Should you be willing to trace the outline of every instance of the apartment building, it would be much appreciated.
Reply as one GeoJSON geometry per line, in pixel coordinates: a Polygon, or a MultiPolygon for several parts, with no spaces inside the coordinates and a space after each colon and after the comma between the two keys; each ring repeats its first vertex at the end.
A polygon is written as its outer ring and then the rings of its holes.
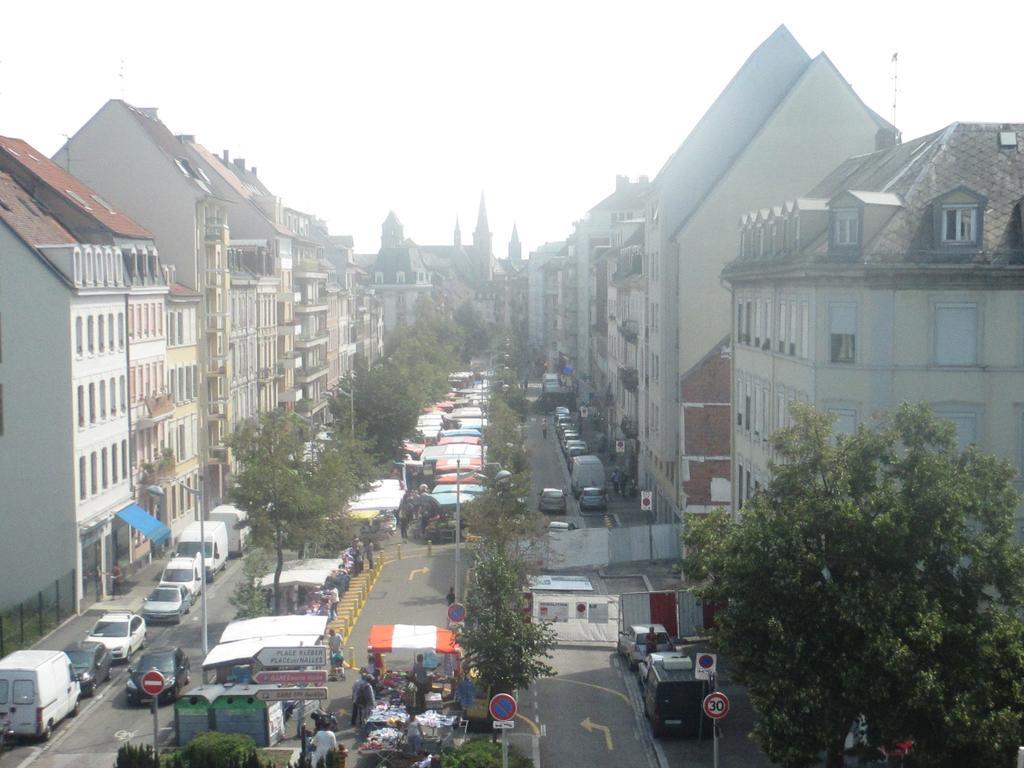
{"type": "Polygon", "coordinates": [[[160,509],[146,504],[154,516],[159,512],[162,520],[170,529],[174,540],[195,519],[198,505],[196,496],[185,489],[199,490],[201,417],[199,405],[201,377],[200,364],[200,294],[175,281],[173,270],[169,270],[166,322],[165,320],[167,389],[173,408],[171,415],[166,424],[166,446],[169,450],[161,463],[163,471],[154,482],[165,491],[160,509]]]}
{"type": "Polygon", "coordinates": [[[234,416],[231,410],[230,324],[231,320],[228,211],[231,189],[221,178],[205,171],[202,158],[193,148],[194,136],[175,136],[159,119],[156,108],[136,108],[121,100],[110,100],[69,139],[53,160],[83,180],[110,201],[152,231],[160,245],[163,262],[174,267],[178,282],[200,293],[200,367],[204,378],[199,391],[203,425],[200,448],[208,504],[213,505],[224,496],[231,458],[226,439],[233,432],[234,416]]]}
{"type": "Polygon", "coordinates": [[[664,522],[678,521],[685,504],[683,485],[688,474],[680,383],[730,331],[729,294],[720,281],[721,270],[736,254],[740,238],[736,223],[742,215],[765,200],[789,199],[800,194],[847,157],[869,153],[893,143],[895,130],[863,103],[824,53],[811,58],[784,27],[780,27],[752,54],[651,183],[646,199],[643,273],[646,281],[646,305],[640,355],[640,487],[653,490],[657,520],[664,522]]]}
{"type": "MultiPolygon", "coordinates": [[[[850,433],[862,424],[872,425],[900,402],[925,403],[955,427],[960,448],[973,444],[1024,469],[1024,298],[1024,207],[1024,125],[955,123],[939,131],[889,149],[846,160],[801,199],[764,201],[770,207],[753,210],[743,217],[736,257],[723,273],[732,291],[734,353],[733,504],[736,510],[769,479],[772,431],[790,424],[789,404],[796,399],[832,413],[836,433],[850,433]]],[[[1018,511],[1018,537],[1024,542],[1024,514],[1018,511]]]]}
{"type": "Polygon", "coordinates": [[[133,554],[124,541],[133,542],[137,530],[155,542],[165,541],[170,531],[133,502],[136,466],[129,429],[129,353],[128,314],[137,307],[160,304],[162,269],[151,232],[23,141],[0,137],[0,280],[4,293],[0,339],[0,518],[20,535],[0,537],[0,603],[9,604],[55,589],[79,605],[86,589],[107,595],[110,581],[94,578],[98,570],[108,572],[116,562],[128,564],[133,554]],[[151,286],[137,302],[132,287],[151,286]]]}

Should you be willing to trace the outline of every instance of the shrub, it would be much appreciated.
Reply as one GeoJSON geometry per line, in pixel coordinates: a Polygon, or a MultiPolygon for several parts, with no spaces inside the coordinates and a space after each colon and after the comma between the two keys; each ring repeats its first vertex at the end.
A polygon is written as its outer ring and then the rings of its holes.
{"type": "Polygon", "coordinates": [[[150,745],[134,745],[130,743],[125,743],[118,750],[114,768],[159,768],[159,759],[150,745]]]}
{"type": "Polygon", "coordinates": [[[182,750],[181,755],[185,768],[247,768],[260,765],[256,745],[250,736],[215,732],[207,732],[196,737],[182,750]]]}
{"type": "MultiPolygon", "coordinates": [[[[442,768],[502,768],[501,742],[493,742],[488,739],[473,739],[466,742],[457,749],[442,754],[442,768]]],[[[509,768],[532,768],[533,764],[532,760],[524,756],[515,747],[509,746],[509,768]]]]}

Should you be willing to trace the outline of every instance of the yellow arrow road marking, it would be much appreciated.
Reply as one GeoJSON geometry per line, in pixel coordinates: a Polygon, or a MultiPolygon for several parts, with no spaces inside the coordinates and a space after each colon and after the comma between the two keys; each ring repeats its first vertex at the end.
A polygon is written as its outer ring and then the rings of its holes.
{"type": "Polygon", "coordinates": [[[524,721],[528,724],[533,731],[534,735],[541,736],[541,731],[537,724],[529,718],[523,714],[517,711],[516,718],[524,721]]]}
{"type": "Polygon", "coordinates": [[[429,573],[429,567],[425,567],[417,569],[411,570],[408,576],[408,580],[412,581],[415,575],[420,574],[425,574],[429,573]]]}
{"type": "Polygon", "coordinates": [[[607,751],[614,751],[614,746],[609,727],[607,726],[594,723],[588,718],[581,722],[581,726],[591,734],[595,729],[603,732],[605,737],[607,751]]]}

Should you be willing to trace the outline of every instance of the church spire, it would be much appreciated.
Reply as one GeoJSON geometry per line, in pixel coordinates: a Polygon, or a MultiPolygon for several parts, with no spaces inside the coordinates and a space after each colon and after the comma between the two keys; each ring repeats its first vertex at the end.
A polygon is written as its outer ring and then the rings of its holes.
{"type": "Polygon", "coordinates": [[[510,260],[516,262],[520,261],[522,257],[522,249],[517,230],[517,225],[514,221],[513,231],[508,246],[508,255],[510,260]]]}
{"type": "Polygon", "coordinates": [[[454,233],[454,247],[461,247],[462,243],[462,238],[460,225],[458,217],[456,219],[454,233]]]}
{"type": "Polygon", "coordinates": [[[483,268],[483,272],[488,280],[492,278],[494,266],[494,259],[491,233],[489,229],[483,191],[481,194],[477,225],[473,233],[473,248],[483,268]]]}

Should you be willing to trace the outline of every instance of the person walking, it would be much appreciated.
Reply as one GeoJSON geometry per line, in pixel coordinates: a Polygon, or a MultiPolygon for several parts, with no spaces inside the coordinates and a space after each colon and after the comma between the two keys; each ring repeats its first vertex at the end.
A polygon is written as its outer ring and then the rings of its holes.
{"type": "Polygon", "coordinates": [[[358,726],[362,723],[361,712],[362,690],[369,685],[367,676],[364,674],[365,670],[363,670],[354,682],[352,690],[352,710],[350,720],[351,726],[358,726]]]}
{"type": "Polygon", "coordinates": [[[543,425],[542,426],[542,436],[545,441],[547,438],[547,425],[545,424],[543,425]]]}
{"type": "Polygon", "coordinates": [[[335,679],[345,680],[346,676],[344,664],[344,657],[342,649],[342,637],[334,628],[329,631],[328,643],[331,656],[331,662],[332,672],[335,679]]]}
{"type": "Polygon", "coordinates": [[[413,678],[416,688],[416,705],[417,712],[422,712],[425,705],[425,697],[430,685],[427,669],[424,663],[424,658],[423,654],[417,654],[415,662],[412,669],[413,678]]]}
{"type": "Polygon", "coordinates": [[[366,684],[360,691],[360,725],[363,724],[373,711],[376,701],[376,695],[373,683],[373,678],[370,674],[364,673],[366,684]]]}
{"type": "Polygon", "coordinates": [[[337,750],[337,739],[334,732],[325,727],[317,730],[312,740],[314,749],[312,756],[312,768],[318,768],[323,760],[325,765],[328,752],[337,750]]]}
{"type": "Polygon", "coordinates": [[[410,511],[406,510],[399,514],[399,526],[402,540],[407,541],[408,528],[410,511]]]}
{"type": "Polygon", "coordinates": [[[364,541],[367,563],[370,571],[374,571],[374,550],[375,546],[373,540],[368,536],[364,541]]]}
{"type": "Polygon", "coordinates": [[[446,596],[447,605],[450,606],[456,602],[456,596],[455,591],[453,585],[449,590],[446,596]]]}

